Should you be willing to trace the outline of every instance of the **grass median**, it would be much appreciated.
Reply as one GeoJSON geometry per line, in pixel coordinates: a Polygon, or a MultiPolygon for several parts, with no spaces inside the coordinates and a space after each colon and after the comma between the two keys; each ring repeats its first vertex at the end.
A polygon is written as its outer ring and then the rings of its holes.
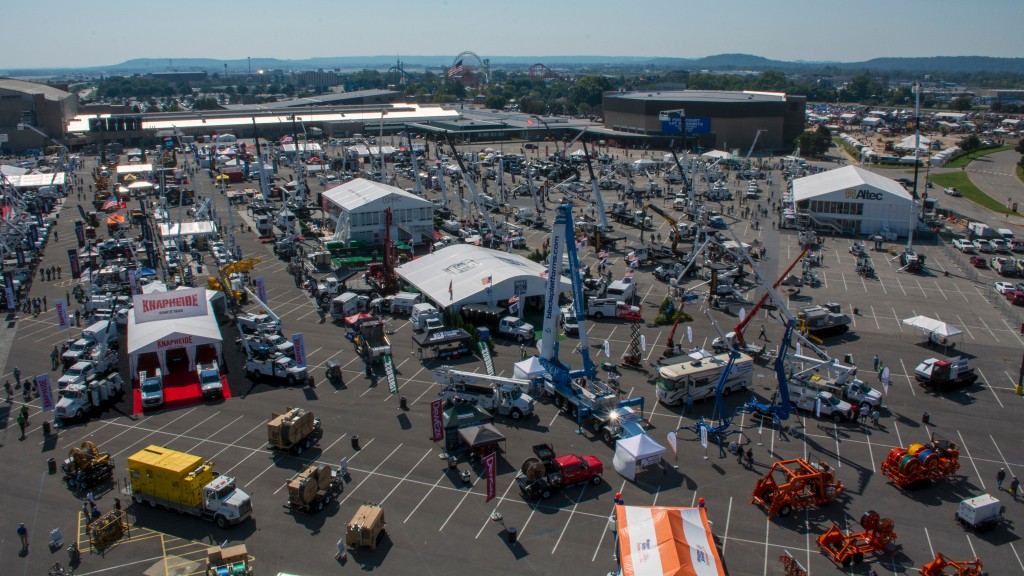
{"type": "Polygon", "coordinates": [[[928,178],[937,186],[944,188],[954,187],[961,193],[963,197],[989,210],[1002,214],[1008,214],[1010,212],[1005,205],[980,190],[969,178],[965,172],[952,172],[948,173],[932,175],[928,178]]]}
{"type": "Polygon", "coordinates": [[[951,168],[959,168],[967,166],[972,161],[980,157],[995,153],[1013,149],[1013,146],[999,146],[999,147],[984,149],[971,152],[957,157],[944,165],[944,167],[951,168]]]}

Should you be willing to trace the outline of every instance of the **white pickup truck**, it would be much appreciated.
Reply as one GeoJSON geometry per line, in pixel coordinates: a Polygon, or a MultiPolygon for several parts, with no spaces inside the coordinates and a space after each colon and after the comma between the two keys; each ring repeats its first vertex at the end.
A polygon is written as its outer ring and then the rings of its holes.
{"type": "Polygon", "coordinates": [[[498,333],[514,338],[521,343],[533,342],[535,338],[535,330],[532,324],[527,323],[516,317],[511,316],[500,319],[498,326],[498,333]]]}
{"type": "Polygon", "coordinates": [[[117,361],[117,353],[111,350],[107,350],[105,354],[100,359],[93,361],[80,361],[75,364],[63,375],[58,379],[58,389],[62,391],[69,386],[76,384],[84,384],[91,379],[101,374],[104,374],[114,368],[117,361]]]}
{"type": "Polygon", "coordinates": [[[198,364],[196,369],[199,380],[203,398],[224,398],[223,384],[220,373],[218,363],[214,361],[207,364],[198,364]]]}
{"type": "Polygon", "coordinates": [[[285,380],[290,386],[299,383],[304,383],[308,377],[308,372],[306,368],[299,368],[293,358],[279,354],[261,359],[257,358],[250,358],[245,365],[246,374],[251,378],[266,376],[285,380]]]}

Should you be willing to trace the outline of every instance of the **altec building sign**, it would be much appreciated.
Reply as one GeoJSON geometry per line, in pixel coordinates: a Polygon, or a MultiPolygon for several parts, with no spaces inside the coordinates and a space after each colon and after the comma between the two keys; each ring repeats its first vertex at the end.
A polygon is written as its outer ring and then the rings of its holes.
{"type": "Polygon", "coordinates": [[[169,320],[200,316],[205,316],[207,312],[207,301],[204,287],[189,289],[138,295],[133,297],[136,324],[160,320],[169,320]]]}
{"type": "Polygon", "coordinates": [[[883,193],[864,189],[860,190],[850,189],[845,190],[845,197],[849,199],[862,200],[882,200],[884,197],[883,193]]]}

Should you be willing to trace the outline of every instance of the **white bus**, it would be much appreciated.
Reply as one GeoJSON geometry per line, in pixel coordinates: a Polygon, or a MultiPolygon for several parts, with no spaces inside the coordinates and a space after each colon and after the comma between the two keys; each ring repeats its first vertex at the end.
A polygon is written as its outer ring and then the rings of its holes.
{"type": "MultiPolygon", "coordinates": [[[[658,400],[668,405],[678,405],[684,402],[687,397],[697,400],[713,396],[720,377],[728,362],[728,352],[678,364],[660,367],[656,383],[658,400]]],[[[753,370],[753,358],[741,352],[735,362],[723,389],[723,396],[735,391],[750,387],[753,370]]]]}

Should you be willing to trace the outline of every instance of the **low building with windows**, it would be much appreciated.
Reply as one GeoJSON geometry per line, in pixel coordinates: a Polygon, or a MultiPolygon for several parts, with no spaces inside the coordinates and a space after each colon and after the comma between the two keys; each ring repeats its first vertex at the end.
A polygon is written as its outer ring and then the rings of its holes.
{"type": "Polygon", "coordinates": [[[906,237],[916,222],[920,207],[913,197],[899,182],[856,166],[847,166],[794,180],[792,192],[793,205],[790,211],[799,226],[830,233],[849,235],[868,235],[881,234],[887,236],[906,237]]]}
{"type": "Polygon", "coordinates": [[[336,240],[347,242],[355,240],[371,246],[379,246],[385,242],[386,210],[390,208],[392,215],[392,240],[416,245],[433,240],[434,224],[433,216],[434,208],[432,202],[396,187],[360,178],[358,178],[326,190],[322,195],[322,206],[328,217],[336,223],[336,240]]]}

